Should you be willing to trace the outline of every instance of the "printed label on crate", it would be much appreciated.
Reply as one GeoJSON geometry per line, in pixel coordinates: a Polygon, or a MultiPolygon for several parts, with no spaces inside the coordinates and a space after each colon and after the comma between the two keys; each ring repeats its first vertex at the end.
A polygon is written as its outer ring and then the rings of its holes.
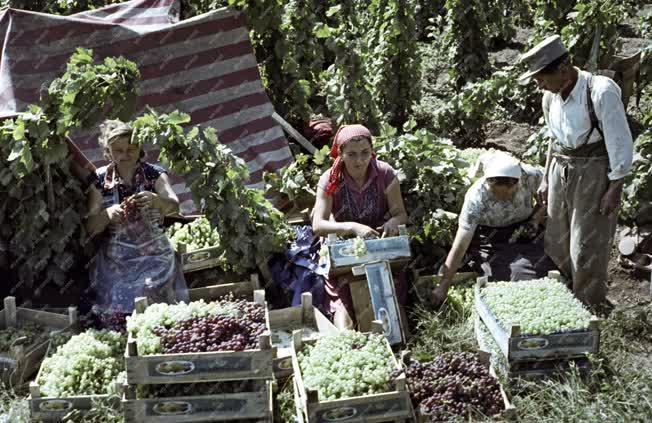
{"type": "Polygon", "coordinates": [[[52,400],[45,400],[37,405],[40,411],[51,412],[67,412],[73,408],[73,402],[65,400],[54,399],[52,400]]]}
{"type": "Polygon", "coordinates": [[[246,398],[242,399],[234,399],[194,399],[192,402],[175,400],[171,401],[162,401],[152,404],[148,404],[147,410],[148,415],[170,415],[193,414],[220,412],[226,411],[236,413],[243,410],[247,407],[249,402],[246,398]]]}
{"type": "Polygon", "coordinates": [[[216,359],[205,359],[192,361],[188,360],[169,360],[153,362],[148,363],[148,375],[156,377],[164,377],[203,373],[230,372],[248,371],[253,369],[253,361],[252,357],[246,356],[232,356],[227,355],[216,359]]]}
{"type": "Polygon", "coordinates": [[[386,399],[369,403],[341,406],[326,410],[322,409],[317,411],[316,415],[318,422],[343,422],[351,420],[359,421],[376,416],[383,416],[392,413],[406,412],[405,417],[409,416],[408,409],[405,399],[399,398],[394,399],[386,399]]]}
{"type": "Polygon", "coordinates": [[[168,400],[146,400],[145,411],[146,416],[177,416],[190,415],[198,417],[204,417],[208,416],[216,418],[222,416],[252,415],[252,410],[260,410],[260,416],[265,416],[266,402],[263,392],[254,394],[247,394],[243,397],[237,398],[238,394],[230,394],[225,396],[200,398],[171,398],[168,400]]]}
{"type": "Polygon", "coordinates": [[[547,339],[543,338],[528,338],[518,342],[518,348],[526,350],[535,350],[542,349],[547,347],[549,343],[547,339]]]}

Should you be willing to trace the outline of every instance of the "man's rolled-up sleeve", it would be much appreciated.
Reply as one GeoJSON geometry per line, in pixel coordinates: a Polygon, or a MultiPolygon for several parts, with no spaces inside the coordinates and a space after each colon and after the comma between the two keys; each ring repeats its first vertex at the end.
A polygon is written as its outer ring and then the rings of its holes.
{"type": "Polygon", "coordinates": [[[606,90],[601,94],[600,99],[595,109],[598,118],[602,125],[603,132],[611,170],[607,177],[612,181],[621,179],[627,175],[631,170],[633,157],[633,142],[625,112],[618,89],[615,87],[606,90]]]}

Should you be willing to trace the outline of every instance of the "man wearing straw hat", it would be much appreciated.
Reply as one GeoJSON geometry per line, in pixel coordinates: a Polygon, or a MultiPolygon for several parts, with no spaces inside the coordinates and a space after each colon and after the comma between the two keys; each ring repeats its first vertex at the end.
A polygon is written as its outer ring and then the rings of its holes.
{"type": "Polygon", "coordinates": [[[568,53],[559,36],[551,36],[521,56],[520,61],[526,63],[529,69],[518,81],[523,84],[534,78],[538,87],[543,90],[543,113],[551,138],[545,168],[544,177],[538,192],[541,201],[547,203],[548,220],[545,237],[545,251],[571,283],[574,294],[586,304],[596,306],[606,301],[607,270],[624,180],[631,168],[633,152],[633,143],[621,98],[621,91],[613,80],[578,69],[571,64],[568,53]]]}

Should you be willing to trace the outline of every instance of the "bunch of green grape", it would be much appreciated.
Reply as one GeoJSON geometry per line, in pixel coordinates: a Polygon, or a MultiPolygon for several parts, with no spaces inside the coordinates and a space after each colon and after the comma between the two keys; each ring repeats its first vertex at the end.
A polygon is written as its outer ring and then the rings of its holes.
{"type": "Polygon", "coordinates": [[[337,334],[319,338],[314,344],[305,346],[297,355],[305,388],[317,390],[321,400],[329,400],[388,392],[390,388],[390,379],[392,372],[396,367],[393,355],[382,335],[370,334],[365,334],[355,331],[347,330],[337,334]]]}
{"type": "Polygon", "coordinates": [[[213,228],[204,216],[186,224],[176,223],[167,229],[167,234],[175,249],[178,249],[178,245],[181,243],[185,244],[188,252],[206,248],[214,247],[220,245],[220,237],[218,231],[213,228]]]}
{"type": "Polygon", "coordinates": [[[353,238],[351,250],[355,257],[362,257],[366,255],[367,253],[367,247],[364,239],[360,237],[353,238]]]}
{"type": "Polygon", "coordinates": [[[88,330],[78,335],[74,336],[66,343],[58,348],[54,354],[44,360],[38,382],[41,386],[42,395],[53,397],[63,397],[81,395],[101,395],[110,393],[113,384],[120,372],[124,371],[124,354],[126,342],[126,338],[118,332],[108,331],[88,330]]]}
{"type": "Polygon", "coordinates": [[[544,278],[540,279],[515,282],[501,282],[491,283],[481,290],[481,296],[502,327],[506,330],[515,325],[520,325],[521,333],[525,334],[538,335],[587,329],[592,316],[589,311],[585,309],[581,302],[575,298],[565,285],[554,279],[544,278]]]}

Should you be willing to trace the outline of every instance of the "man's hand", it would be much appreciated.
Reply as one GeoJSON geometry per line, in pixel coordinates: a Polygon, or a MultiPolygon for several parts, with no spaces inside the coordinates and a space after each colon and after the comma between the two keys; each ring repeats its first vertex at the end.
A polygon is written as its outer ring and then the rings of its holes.
{"type": "Polygon", "coordinates": [[[545,175],[537,191],[537,197],[539,204],[543,205],[544,207],[547,203],[548,191],[548,184],[546,180],[545,175]]]}
{"type": "Polygon", "coordinates": [[[609,216],[616,212],[619,208],[621,204],[621,198],[623,183],[611,183],[609,187],[603,196],[600,203],[600,212],[602,215],[609,216]]]}

